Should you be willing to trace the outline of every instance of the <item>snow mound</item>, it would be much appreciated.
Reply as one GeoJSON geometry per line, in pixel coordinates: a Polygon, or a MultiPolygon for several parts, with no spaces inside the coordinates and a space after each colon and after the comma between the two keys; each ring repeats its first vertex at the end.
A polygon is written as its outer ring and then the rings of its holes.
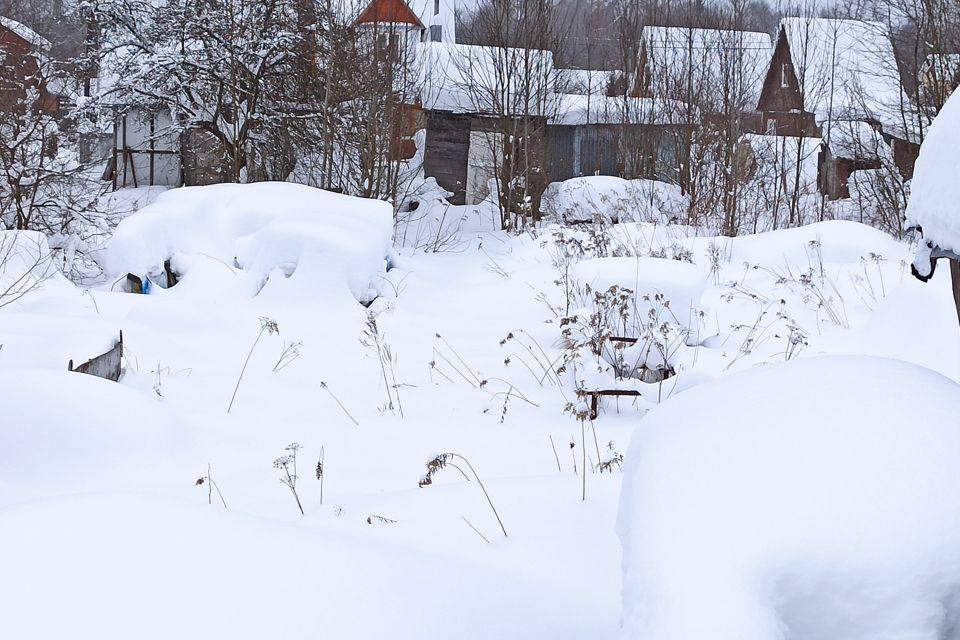
{"type": "Polygon", "coordinates": [[[276,637],[279,629],[288,629],[293,636],[321,633],[333,638],[414,640],[424,638],[424,628],[456,629],[456,636],[465,640],[588,637],[592,629],[580,616],[569,615],[579,603],[566,593],[549,593],[543,598],[524,597],[544,589],[486,563],[421,551],[380,539],[369,539],[273,522],[236,511],[145,495],[129,494],[99,494],[58,499],[0,510],[0,546],[17,552],[5,555],[0,588],[5,613],[0,618],[0,637],[56,638],[75,634],[77,629],[97,629],[95,637],[112,640],[135,637],[141,640],[224,638],[251,639],[276,637]],[[56,603],[58,615],[49,615],[51,603],[56,603]],[[165,603],[163,615],[156,610],[159,602],[165,603]]]}
{"type": "Polygon", "coordinates": [[[185,443],[179,421],[155,401],[120,384],[75,372],[17,369],[0,372],[0,399],[4,416],[0,424],[0,505],[29,498],[107,489],[125,490],[159,481],[152,471],[157,459],[168,457],[185,443]]]}
{"type": "Polygon", "coordinates": [[[189,278],[189,267],[196,262],[190,257],[203,256],[243,270],[251,294],[258,293],[271,275],[278,271],[289,277],[297,272],[310,288],[347,288],[356,299],[365,302],[375,298],[390,255],[393,225],[392,210],[388,203],[342,195],[294,183],[223,184],[175,189],[161,194],[154,203],[122,221],[109,245],[105,261],[108,273],[119,276],[129,272],[140,276],[162,273],[164,261],[171,259],[175,270],[189,278]]]}
{"type": "Polygon", "coordinates": [[[652,315],[672,322],[685,329],[689,329],[696,317],[696,310],[706,284],[706,277],[701,269],[691,263],[662,258],[613,257],[583,260],[573,267],[573,277],[581,286],[588,285],[594,291],[606,291],[615,286],[632,290],[634,299],[631,310],[632,315],[641,321],[652,315]]]}
{"type": "Polygon", "coordinates": [[[957,208],[960,201],[960,91],[956,91],[948,100],[930,127],[922,146],[916,163],[906,215],[906,227],[921,226],[926,240],[931,241],[946,250],[960,252],[960,213],[957,208]]]}
{"type": "Polygon", "coordinates": [[[546,213],[564,222],[577,222],[592,221],[598,217],[604,222],[660,222],[683,217],[688,205],[678,186],[651,180],[630,180],[609,176],[592,176],[571,179],[566,181],[550,184],[545,192],[543,208],[546,213]]]}
{"type": "Polygon", "coordinates": [[[648,414],[629,447],[618,524],[623,550],[623,637],[656,640],[685,640],[708,637],[720,640],[770,640],[784,638],[843,638],[847,640],[931,640],[956,637],[960,614],[960,470],[960,386],[934,372],[904,362],[868,357],[822,357],[769,366],[733,375],[686,392],[648,414]]]}

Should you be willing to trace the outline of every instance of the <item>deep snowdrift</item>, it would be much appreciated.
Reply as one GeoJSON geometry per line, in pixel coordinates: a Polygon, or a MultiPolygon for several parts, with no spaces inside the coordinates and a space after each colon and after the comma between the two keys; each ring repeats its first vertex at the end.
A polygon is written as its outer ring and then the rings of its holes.
{"type": "Polygon", "coordinates": [[[156,470],[160,463],[168,465],[189,441],[182,424],[171,412],[149,397],[125,386],[92,376],[69,372],[61,371],[38,370],[0,370],[4,426],[0,431],[0,509],[10,503],[57,495],[106,490],[130,491],[136,488],[151,488],[162,481],[156,470]]]}
{"type": "Polygon", "coordinates": [[[960,499],[956,489],[960,473],[960,386],[936,373],[903,362],[865,357],[825,357],[762,367],[693,389],[650,413],[629,448],[618,525],[624,551],[624,637],[650,640],[819,638],[925,640],[957,638],[960,609],[960,499]]]}
{"type": "MultiPolygon", "coordinates": [[[[162,273],[164,261],[171,259],[175,271],[188,278],[200,258],[222,264],[202,269],[203,275],[228,273],[231,268],[242,269],[249,295],[257,294],[272,274],[297,275],[308,289],[348,288],[355,298],[364,302],[375,299],[392,250],[393,211],[387,202],[357,198],[290,183],[223,184],[171,190],[160,195],[154,203],[124,220],[118,227],[105,256],[107,271],[117,277],[129,272],[140,276],[162,273]]],[[[216,286],[218,279],[212,279],[209,286],[216,286]]]]}

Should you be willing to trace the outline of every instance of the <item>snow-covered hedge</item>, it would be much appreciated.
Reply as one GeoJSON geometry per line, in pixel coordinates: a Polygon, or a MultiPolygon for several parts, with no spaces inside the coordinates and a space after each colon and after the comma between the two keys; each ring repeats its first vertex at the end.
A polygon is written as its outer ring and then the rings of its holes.
{"type": "Polygon", "coordinates": [[[960,498],[957,488],[960,466],[960,385],[936,373],[901,361],[852,356],[817,358],[764,366],[696,387],[654,409],[642,422],[627,453],[618,527],[623,547],[623,637],[650,640],[772,640],[786,638],[842,638],[846,640],[927,640],[956,637],[960,611],[960,498]]]}
{"type": "Polygon", "coordinates": [[[154,203],[122,221],[109,245],[105,261],[108,272],[117,277],[129,272],[140,276],[161,273],[165,261],[171,258],[174,269],[187,278],[197,256],[222,262],[229,267],[242,270],[252,295],[259,291],[272,274],[280,272],[289,277],[294,275],[312,289],[347,288],[361,302],[375,298],[391,252],[393,223],[391,206],[387,202],[357,198],[290,183],[267,182],[250,184],[222,184],[171,190],[160,195],[154,203]]]}

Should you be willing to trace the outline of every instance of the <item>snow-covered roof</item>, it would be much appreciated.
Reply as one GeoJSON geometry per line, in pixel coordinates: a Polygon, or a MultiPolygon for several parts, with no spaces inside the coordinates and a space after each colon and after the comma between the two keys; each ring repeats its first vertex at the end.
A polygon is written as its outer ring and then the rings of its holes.
{"type": "Polygon", "coordinates": [[[884,123],[896,121],[902,97],[895,55],[883,24],[865,21],[794,17],[782,19],[781,26],[789,44],[792,61],[806,110],[816,114],[818,121],[840,118],[845,119],[871,119],[884,123]]]}
{"type": "Polygon", "coordinates": [[[550,116],[556,112],[557,101],[552,53],[548,51],[440,43],[425,43],[418,46],[416,56],[425,76],[421,96],[424,109],[463,113],[550,116]]]}
{"type": "Polygon", "coordinates": [[[772,53],[771,37],[766,33],[681,27],[663,27],[647,26],[642,31],[643,50],[647,57],[645,81],[649,82],[648,92],[653,96],[660,98],[683,98],[688,91],[688,81],[692,76],[694,89],[708,106],[712,96],[721,97],[725,93],[752,107],[758,99],[772,53]]]}
{"type": "MultiPolygon", "coordinates": [[[[955,91],[934,120],[922,145],[915,167],[910,196],[906,212],[906,228],[918,225],[922,227],[924,238],[943,249],[960,253],[960,91],[955,91]]],[[[925,266],[921,258],[918,270],[925,266]]]]}
{"type": "Polygon", "coordinates": [[[621,124],[656,125],[665,125],[689,122],[693,119],[689,106],[682,102],[652,98],[640,98],[617,96],[561,94],[558,101],[559,106],[557,114],[550,123],[558,125],[621,124]]]}
{"type": "Polygon", "coordinates": [[[847,121],[832,121],[823,125],[823,133],[825,140],[829,134],[829,146],[832,153],[835,157],[860,160],[879,159],[886,145],[881,134],[871,125],[861,120],[849,120],[847,121]]]}
{"type": "Polygon", "coordinates": [[[393,23],[410,25],[420,28],[424,26],[419,18],[404,0],[370,0],[354,21],[355,24],[393,23]]]}
{"type": "Polygon", "coordinates": [[[51,49],[51,43],[33,30],[19,22],[0,15],[0,26],[1,26],[11,31],[34,47],[38,53],[46,54],[51,49]]]}

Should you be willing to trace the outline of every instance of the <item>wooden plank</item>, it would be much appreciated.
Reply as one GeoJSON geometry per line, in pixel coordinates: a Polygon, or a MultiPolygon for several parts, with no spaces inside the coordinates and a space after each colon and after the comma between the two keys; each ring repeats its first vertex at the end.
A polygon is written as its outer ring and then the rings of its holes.
{"type": "Polygon", "coordinates": [[[74,368],[72,359],[68,364],[68,371],[77,372],[95,376],[114,381],[118,381],[122,372],[123,340],[123,335],[121,330],[119,339],[111,349],[105,353],[95,357],[74,368]]]}

